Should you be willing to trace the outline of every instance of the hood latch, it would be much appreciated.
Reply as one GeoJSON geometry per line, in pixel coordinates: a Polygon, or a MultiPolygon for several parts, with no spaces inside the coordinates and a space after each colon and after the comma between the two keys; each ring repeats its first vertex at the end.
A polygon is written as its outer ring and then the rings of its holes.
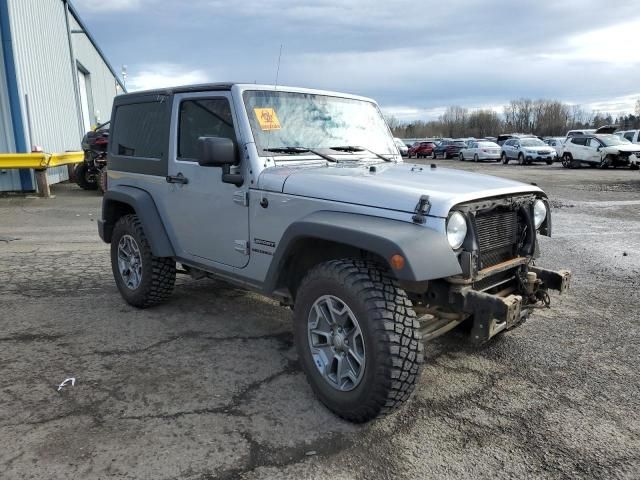
{"type": "Polygon", "coordinates": [[[429,213],[431,205],[429,201],[429,195],[422,195],[419,200],[418,204],[417,204],[415,209],[415,213],[412,218],[413,222],[420,224],[424,224],[426,220],[425,217],[429,213]]]}

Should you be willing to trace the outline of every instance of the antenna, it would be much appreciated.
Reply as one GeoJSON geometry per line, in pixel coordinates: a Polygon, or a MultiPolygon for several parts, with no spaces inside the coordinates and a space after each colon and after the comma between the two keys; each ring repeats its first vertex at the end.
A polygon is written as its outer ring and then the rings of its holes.
{"type": "Polygon", "coordinates": [[[122,65],[121,70],[121,74],[123,82],[124,87],[126,88],[127,70],[127,65],[122,65]]]}
{"type": "Polygon", "coordinates": [[[274,90],[277,90],[278,79],[280,66],[282,50],[283,46],[281,43],[280,48],[279,55],[278,59],[276,77],[274,86],[274,90]]]}

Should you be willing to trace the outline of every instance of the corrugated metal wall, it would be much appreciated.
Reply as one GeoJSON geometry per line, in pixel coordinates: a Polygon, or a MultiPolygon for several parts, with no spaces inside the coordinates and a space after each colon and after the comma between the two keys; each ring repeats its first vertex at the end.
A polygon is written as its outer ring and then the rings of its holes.
{"type": "MultiPolygon", "coordinates": [[[[110,70],[87,36],[83,34],[74,33],[72,36],[74,52],[77,61],[88,71],[89,75],[90,87],[93,99],[93,109],[90,113],[92,125],[98,123],[103,123],[109,120],[114,96],[118,93],[123,93],[116,90],[116,82],[110,70]]],[[[70,18],[71,31],[83,29],[72,15],[70,18]]]]}
{"type": "MultiPolygon", "coordinates": [[[[0,47],[0,152],[11,152],[15,151],[15,145],[8,94],[8,89],[6,75],[4,68],[4,62],[3,49],[0,47]]],[[[0,170],[0,191],[20,190],[21,186],[19,172],[15,170],[0,170]]],[[[0,38],[2,33],[0,23],[0,38]]]]}
{"type": "Polygon", "coordinates": [[[64,4],[59,0],[9,0],[10,17],[14,41],[15,57],[19,88],[24,109],[25,94],[29,99],[29,109],[31,120],[31,145],[41,145],[48,152],[80,149],[80,129],[74,84],[67,35],[64,4]]]}
{"type": "MultiPolygon", "coordinates": [[[[65,17],[65,4],[60,0],[8,0],[18,81],[25,122],[31,145],[42,146],[45,151],[56,152],[80,149],[83,128],[81,124],[74,78],[77,74],[77,66],[72,66],[65,17]],[[27,107],[30,121],[27,123],[27,107]]],[[[110,115],[112,100],[116,93],[115,80],[102,58],[85,35],[81,33],[74,33],[72,39],[76,59],[89,73],[93,101],[92,124],[97,110],[101,121],[107,121],[110,115]]],[[[49,170],[48,176],[51,183],[68,179],[67,166],[49,170]]],[[[68,14],[71,30],[82,29],[73,16],[68,14]]],[[[0,191],[6,189],[0,179],[0,191]]]]}

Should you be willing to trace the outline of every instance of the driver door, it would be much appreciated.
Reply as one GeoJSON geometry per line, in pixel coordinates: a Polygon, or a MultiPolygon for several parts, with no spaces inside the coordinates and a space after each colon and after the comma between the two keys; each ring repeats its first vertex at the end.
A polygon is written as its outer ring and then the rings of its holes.
{"type": "Polygon", "coordinates": [[[239,144],[236,127],[237,123],[230,92],[217,92],[179,94],[175,96],[172,120],[172,147],[169,157],[165,211],[171,227],[174,247],[178,256],[195,262],[213,266],[221,264],[233,267],[243,267],[249,262],[248,237],[248,208],[246,204],[246,189],[222,181],[222,167],[200,166],[197,161],[198,138],[205,136],[230,138],[239,144]]]}

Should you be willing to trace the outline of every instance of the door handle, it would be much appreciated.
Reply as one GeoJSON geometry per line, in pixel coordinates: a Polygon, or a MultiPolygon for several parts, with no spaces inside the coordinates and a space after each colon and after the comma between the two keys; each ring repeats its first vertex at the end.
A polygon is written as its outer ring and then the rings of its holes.
{"type": "Polygon", "coordinates": [[[185,177],[184,177],[182,173],[178,173],[178,174],[174,176],[168,175],[165,177],[167,183],[171,183],[188,184],[189,180],[185,177]]]}

